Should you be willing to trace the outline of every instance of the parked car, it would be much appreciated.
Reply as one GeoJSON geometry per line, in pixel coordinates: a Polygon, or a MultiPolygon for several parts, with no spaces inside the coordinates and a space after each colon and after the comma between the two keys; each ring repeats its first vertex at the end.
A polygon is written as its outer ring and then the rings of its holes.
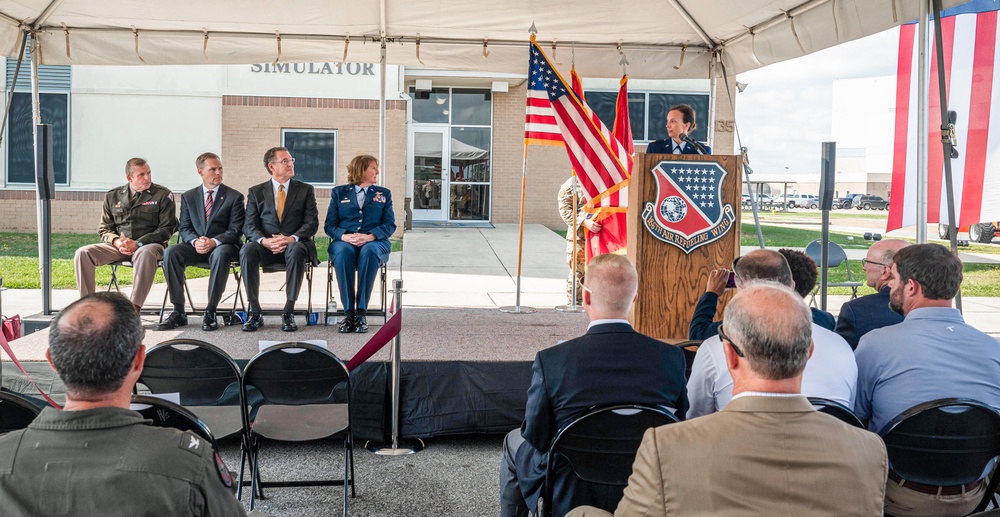
{"type": "Polygon", "coordinates": [[[884,210],[888,210],[889,201],[879,196],[869,195],[856,195],[852,201],[852,205],[859,210],[870,210],[875,209],[884,210]]]}
{"type": "Polygon", "coordinates": [[[835,198],[832,204],[832,208],[837,209],[848,209],[852,207],[852,201],[854,196],[848,196],[844,197],[839,197],[835,198]]]}
{"type": "MultiPolygon", "coordinates": [[[[769,195],[765,194],[757,194],[755,196],[758,206],[758,207],[769,208],[774,204],[774,200],[769,195]]],[[[742,194],[742,204],[745,209],[750,209],[750,198],[749,194],[742,194]]]]}
{"type": "Polygon", "coordinates": [[[802,207],[816,209],[819,205],[819,200],[815,195],[807,194],[790,194],[786,196],[779,196],[780,202],[785,203],[790,208],[802,207]]]}

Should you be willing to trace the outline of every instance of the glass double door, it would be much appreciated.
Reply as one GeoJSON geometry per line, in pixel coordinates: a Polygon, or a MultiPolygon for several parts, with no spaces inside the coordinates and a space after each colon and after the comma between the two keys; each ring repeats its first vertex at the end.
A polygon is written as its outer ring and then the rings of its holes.
{"type": "Polygon", "coordinates": [[[490,221],[490,202],[489,151],[460,139],[470,140],[486,148],[479,140],[488,139],[488,131],[479,128],[465,129],[446,126],[422,126],[414,128],[410,154],[413,158],[413,191],[412,208],[414,221],[490,221]]]}

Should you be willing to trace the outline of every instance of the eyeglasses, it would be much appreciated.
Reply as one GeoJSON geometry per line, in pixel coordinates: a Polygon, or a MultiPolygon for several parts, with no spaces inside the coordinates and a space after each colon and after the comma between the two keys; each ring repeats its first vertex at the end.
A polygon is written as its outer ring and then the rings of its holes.
{"type": "Polygon", "coordinates": [[[271,162],[274,163],[278,163],[284,165],[294,164],[296,160],[294,159],[296,158],[287,158],[289,159],[285,159],[278,161],[278,160],[271,162]]]}
{"type": "Polygon", "coordinates": [[[868,265],[875,265],[885,267],[887,267],[887,265],[883,263],[868,260],[868,259],[865,258],[861,260],[861,262],[863,266],[868,265]]]}
{"type": "Polygon", "coordinates": [[[744,358],[745,356],[742,350],[733,343],[732,341],[725,333],[721,324],[718,329],[718,333],[722,341],[728,343],[739,357],[744,358]]]}

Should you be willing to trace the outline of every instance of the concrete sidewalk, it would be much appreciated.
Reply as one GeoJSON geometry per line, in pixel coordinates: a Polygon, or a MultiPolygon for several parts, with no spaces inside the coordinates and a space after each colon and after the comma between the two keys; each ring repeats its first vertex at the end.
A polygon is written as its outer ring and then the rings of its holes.
{"type": "MultiPolygon", "coordinates": [[[[391,254],[389,265],[389,282],[402,277],[404,293],[402,297],[404,306],[490,308],[514,305],[516,301],[518,268],[518,225],[508,224],[489,228],[424,228],[407,231],[404,235],[404,251],[391,254]]],[[[565,283],[568,272],[564,239],[542,225],[525,226],[522,259],[520,265],[522,307],[549,308],[566,303],[565,283]]],[[[978,329],[1000,337],[1000,299],[967,297],[963,299],[964,318],[978,329]]],[[[41,312],[41,290],[6,290],[3,294],[3,314],[19,314],[24,317],[41,312]]],[[[264,305],[278,307],[283,303],[284,274],[262,275],[261,300],[264,305]]],[[[326,303],[326,263],[315,270],[312,290],[314,311],[322,311],[326,303]]],[[[196,306],[202,308],[207,297],[207,277],[189,281],[196,306]]],[[[76,290],[56,290],[53,294],[53,308],[60,309],[77,298],[76,290]]],[[[165,284],[155,284],[144,306],[147,310],[158,309],[165,290],[165,284]]],[[[827,309],[836,315],[848,296],[830,296],[827,309]]],[[[865,250],[847,250],[850,260],[861,260],[865,250]]],[[[303,289],[296,308],[306,308],[307,294],[303,289]]],[[[980,257],[968,256],[971,263],[982,257],[984,261],[997,262],[993,256],[980,257]]],[[[230,279],[227,295],[235,294],[235,283],[230,279]]],[[[151,324],[158,318],[148,315],[143,318],[151,324]]],[[[750,251],[754,247],[744,247],[743,253],[750,251]]],[[[375,306],[378,300],[373,298],[371,306],[375,306]]],[[[334,284],[334,297],[339,298],[334,284]]]]}

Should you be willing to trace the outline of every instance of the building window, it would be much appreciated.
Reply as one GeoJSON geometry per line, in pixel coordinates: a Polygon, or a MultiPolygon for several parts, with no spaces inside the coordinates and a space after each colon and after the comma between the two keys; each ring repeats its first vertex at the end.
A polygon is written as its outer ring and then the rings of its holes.
{"type": "MultiPolygon", "coordinates": [[[[670,93],[648,92],[629,92],[629,113],[633,139],[636,144],[640,144],[667,138],[666,117],[670,107],[679,104],[688,104],[695,110],[697,127],[690,136],[694,139],[703,142],[707,141],[708,111],[709,95],[705,93],[670,93]]],[[[616,109],[617,91],[586,91],[585,96],[587,103],[609,128],[613,127],[616,109]]]]}
{"type": "Polygon", "coordinates": [[[282,141],[283,145],[295,159],[295,173],[297,179],[315,185],[331,186],[336,184],[337,160],[337,130],[328,130],[282,129],[282,141]]]}
{"type": "MultiPolygon", "coordinates": [[[[17,59],[6,59],[6,92],[14,91],[11,101],[7,130],[6,181],[10,184],[35,184],[34,122],[32,115],[31,88],[31,64],[30,55],[25,55],[14,85],[14,72],[17,66],[17,59]]],[[[54,177],[56,185],[69,185],[69,124],[71,68],[65,65],[40,65],[38,69],[38,80],[41,121],[51,126],[53,138],[53,153],[54,177]]]]}

